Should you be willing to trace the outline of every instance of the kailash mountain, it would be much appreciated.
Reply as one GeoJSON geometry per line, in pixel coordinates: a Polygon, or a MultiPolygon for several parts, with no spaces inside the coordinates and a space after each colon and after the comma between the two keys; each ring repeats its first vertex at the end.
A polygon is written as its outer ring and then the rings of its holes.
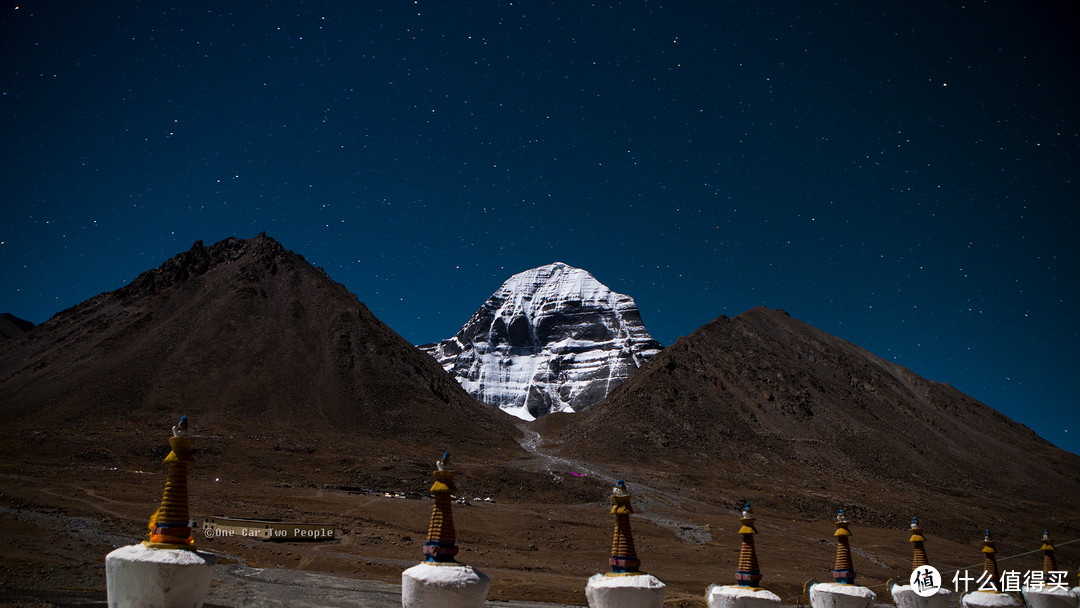
{"type": "Polygon", "coordinates": [[[661,345],[648,334],[633,298],[613,291],[584,270],[559,262],[514,274],[487,300],[454,337],[419,347],[429,353],[474,397],[528,421],[549,413],[581,411],[599,403],[634,371],[661,350],[661,345]]]}

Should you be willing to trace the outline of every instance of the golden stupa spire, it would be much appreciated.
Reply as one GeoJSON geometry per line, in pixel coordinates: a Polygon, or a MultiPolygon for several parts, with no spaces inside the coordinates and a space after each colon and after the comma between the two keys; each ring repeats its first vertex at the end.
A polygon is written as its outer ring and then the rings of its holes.
{"type": "Polygon", "coordinates": [[[632,534],[629,517],[633,510],[631,504],[631,496],[623,480],[619,479],[613,490],[611,498],[613,505],[610,513],[615,515],[615,526],[613,538],[611,556],[608,562],[612,569],[612,574],[639,573],[640,561],[637,557],[632,534]]]}
{"type": "Polygon", "coordinates": [[[168,469],[165,487],[159,508],[152,516],[148,526],[150,532],[149,540],[142,543],[148,547],[174,549],[179,548],[192,549],[194,544],[191,532],[188,502],[188,466],[194,463],[190,453],[194,442],[193,438],[187,436],[188,426],[186,415],[181,417],[180,423],[172,428],[173,436],[169,438],[170,452],[164,461],[168,469]]]}
{"type": "Polygon", "coordinates": [[[760,582],[763,577],[757,560],[753,534],[757,533],[754,524],[755,520],[752,515],[749,502],[747,502],[740,518],[741,527],[738,532],[742,537],[736,580],[738,586],[760,589],[760,582]]]}
{"type": "Polygon", "coordinates": [[[996,560],[996,550],[989,530],[987,529],[984,536],[984,545],[981,551],[984,555],[984,571],[982,576],[980,576],[980,580],[986,580],[986,587],[993,587],[994,591],[998,589],[998,581],[999,575],[996,560]]]}
{"type": "Polygon", "coordinates": [[[1057,566],[1052,541],[1048,534],[1048,530],[1044,528],[1044,534],[1042,540],[1042,544],[1041,549],[1044,555],[1042,570],[1048,575],[1051,571],[1057,571],[1057,566]]]}
{"type": "Polygon", "coordinates": [[[452,493],[456,491],[453,481],[456,472],[448,469],[449,463],[449,453],[445,452],[441,460],[436,462],[437,469],[434,473],[435,481],[429,490],[435,497],[435,501],[424,546],[424,558],[426,562],[455,562],[454,556],[458,553],[452,510],[452,493]]]}
{"type": "Polygon", "coordinates": [[[838,584],[854,584],[856,573],[853,567],[849,542],[850,532],[848,528],[849,521],[841,508],[835,521],[836,529],[834,536],[837,540],[837,546],[835,562],[833,573],[834,581],[838,584]]]}
{"type": "Polygon", "coordinates": [[[912,572],[922,566],[928,565],[928,558],[924,546],[925,539],[922,533],[922,529],[919,527],[917,517],[913,517],[910,528],[911,534],[909,542],[913,543],[914,551],[912,565],[912,572]]]}

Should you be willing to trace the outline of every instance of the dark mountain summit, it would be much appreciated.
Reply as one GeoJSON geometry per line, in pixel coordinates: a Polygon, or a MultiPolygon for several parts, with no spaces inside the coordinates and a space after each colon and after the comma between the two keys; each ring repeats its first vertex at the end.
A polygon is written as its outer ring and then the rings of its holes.
{"type": "Polygon", "coordinates": [[[20,318],[8,313],[0,313],[0,342],[1,342],[26,332],[34,327],[33,323],[20,318]]]}
{"type": "Polygon", "coordinates": [[[763,493],[766,501],[786,503],[809,514],[830,509],[823,502],[857,505],[892,524],[911,514],[947,509],[952,523],[983,525],[1016,508],[1019,495],[1049,513],[1076,512],[1080,506],[1080,456],[1058,449],[1018,423],[948,385],[923,379],[908,369],[794,319],[783,311],[757,308],[732,318],[720,317],[678,341],[648,362],[597,407],[577,415],[552,434],[564,453],[637,466],[724,479],[733,486],[763,493]]]}
{"type": "Polygon", "coordinates": [[[483,449],[516,449],[509,417],[469,397],[436,363],[383,324],[343,286],[271,238],[262,235],[246,240],[230,238],[206,248],[200,242],[154,269],[142,273],[128,285],[61,312],[35,330],[0,344],[0,418],[41,429],[77,421],[160,423],[186,413],[204,429],[245,429],[250,433],[298,433],[314,429],[342,430],[350,436],[418,443],[430,437],[483,449]]]}

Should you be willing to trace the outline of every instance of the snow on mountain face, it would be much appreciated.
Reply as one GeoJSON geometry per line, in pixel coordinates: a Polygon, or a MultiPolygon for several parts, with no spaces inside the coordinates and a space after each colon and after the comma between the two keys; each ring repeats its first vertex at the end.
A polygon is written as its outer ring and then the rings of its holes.
{"type": "Polygon", "coordinates": [[[575,412],[600,402],[635,369],[663,348],[646,331],[633,298],[612,291],[584,270],[556,262],[511,276],[484,304],[453,338],[419,347],[436,358],[473,396],[528,421],[554,411],[575,412]]]}

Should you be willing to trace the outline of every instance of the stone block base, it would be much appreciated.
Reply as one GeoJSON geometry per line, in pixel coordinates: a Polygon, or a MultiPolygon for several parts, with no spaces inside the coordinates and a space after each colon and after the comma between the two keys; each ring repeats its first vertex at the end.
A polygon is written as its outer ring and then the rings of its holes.
{"type": "Polygon", "coordinates": [[[779,608],[782,600],[773,592],[760,588],[752,588],[735,585],[723,586],[713,584],[706,590],[706,598],[709,608],[779,608]]]}
{"type": "Polygon", "coordinates": [[[933,595],[926,597],[919,596],[911,585],[894,585],[889,589],[897,608],[953,608],[956,603],[955,596],[951,590],[940,587],[933,595]]]}
{"type": "Polygon", "coordinates": [[[122,547],[113,551],[106,556],[107,595],[109,608],[201,608],[209,588],[216,559],[214,555],[183,549],[153,549],[140,544],[122,547]]]}
{"type": "Polygon", "coordinates": [[[1080,601],[1075,592],[1065,589],[1057,588],[1051,589],[1044,587],[1041,589],[1034,589],[1024,588],[1022,592],[1025,602],[1029,608],[1077,608],[1080,601]]]}
{"type": "Polygon", "coordinates": [[[809,591],[809,600],[812,608],[870,608],[876,596],[870,589],[861,586],[830,583],[819,583],[812,586],[809,591]]]}
{"type": "Polygon", "coordinates": [[[481,608],[484,604],[490,585],[490,580],[488,576],[468,565],[454,563],[439,565],[426,562],[409,568],[402,573],[402,608],[481,608]]]}
{"type": "Polygon", "coordinates": [[[1008,608],[1021,606],[1021,602],[1017,596],[1013,594],[985,591],[975,591],[964,595],[961,600],[961,604],[963,608],[1008,608]]]}
{"type": "Polygon", "coordinates": [[[665,585],[654,576],[643,573],[638,574],[616,575],[596,574],[589,579],[585,590],[589,608],[662,608],[666,593],[665,585]]]}

